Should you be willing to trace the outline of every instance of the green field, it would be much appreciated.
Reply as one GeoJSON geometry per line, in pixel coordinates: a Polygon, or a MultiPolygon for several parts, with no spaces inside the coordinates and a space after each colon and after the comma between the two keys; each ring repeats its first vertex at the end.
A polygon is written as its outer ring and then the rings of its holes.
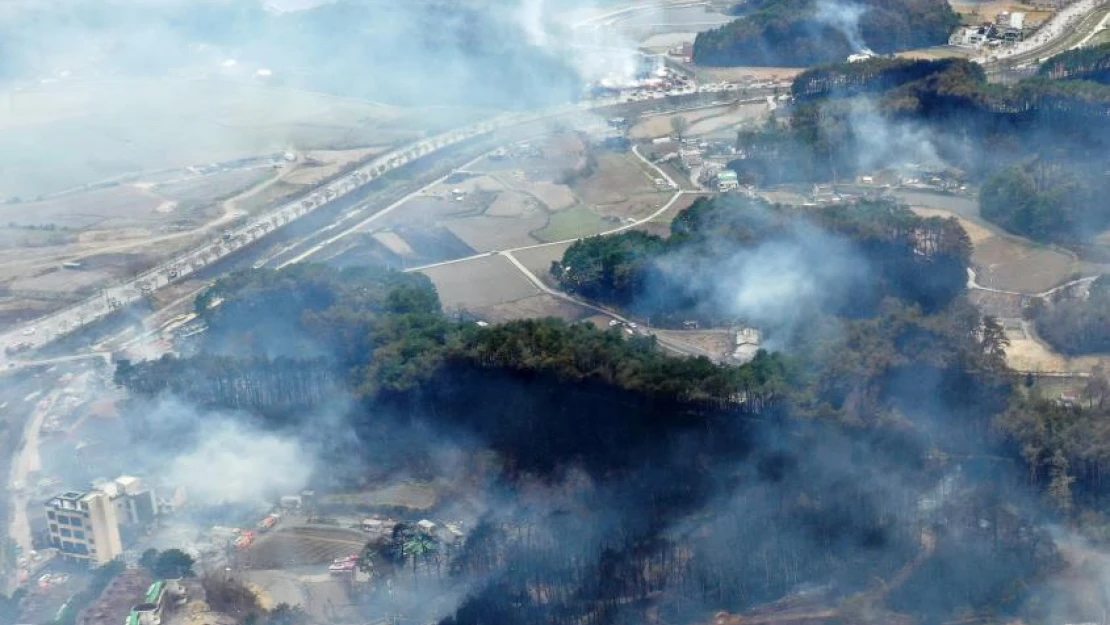
{"type": "Polygon", "coordinates": [[[618,224],[606,221],[592,211],[584,207],[574,207],[552,214],[546,226],[532,233],[533,237],[542,242],[552,242],[594,235],[615,228],[618,224]]]}

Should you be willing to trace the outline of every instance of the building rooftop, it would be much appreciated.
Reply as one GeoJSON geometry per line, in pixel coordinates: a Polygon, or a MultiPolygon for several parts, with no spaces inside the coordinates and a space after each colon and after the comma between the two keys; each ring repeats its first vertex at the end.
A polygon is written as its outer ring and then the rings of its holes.
{"type": "Polygon", "coordinates": [[[87,500],[91,493],[80,491],[67,491],[54,496],[47,501],[46,505],[51,507],[75,510],[80,508],[79,503],[87,500]]]}

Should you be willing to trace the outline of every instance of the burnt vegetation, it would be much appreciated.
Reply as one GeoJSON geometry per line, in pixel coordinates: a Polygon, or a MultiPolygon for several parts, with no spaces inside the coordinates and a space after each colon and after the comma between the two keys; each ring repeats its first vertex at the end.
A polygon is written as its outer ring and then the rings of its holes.
{"type": "MultiPolygon", "coordinates": [[[[827,300],[806,324],[835,332],[801,332],[789,353],[760,353],[746,366],[727,366],[665,355],[651,338],[548,319],[484,327],[446,317],[427,278],[372,268],[337,270],[311,265],[230,275],[197,301],[209,329],[198,356],[119,366],[116,380],[142,398],[171,393],[213,407],[246,407],[272,429],[310,424],[323,396],[339,393],[356,398],[344,418],[355,438],[337,444],[352,462],[380,471],[385,462],[401,470],[429,464],[430,443],[398,432],[431,430],[497,452],[499,497],[461,546],[448,552],[431,543],[418,566],[402,530],[398,554],[379,556],[399,576],[435,569],[437,587],[469,591],[447,623],[623,623],[652,614],[667,622],[707,619],[716,610],[742,611],[793,593],[804,585],[820,585],[825,618],[897,611],[935,623],[969,614],[1039,615],[1014,594],[1055,570],[1053,544],[1036,526],[1045,510],[1068,519],[1103,496],[1096,456],[1057,435],[1058,409],[1032,400],[1017,401],[1000,351],[1006,342],[1000,326],[967,303],[961,288],[969,251],[966,238],[949,222],[916,218],[902,207],[882,202],[830,207],[803,223],[776,208],[724,201],[697,203],[679,216],[671,240],[635,234],[578,243],[559,266],[594,266],[596,273],[572,271],[580,294],[635,307],[652,262],[693,249],[754,246],[807,228],[842,239],[866,265],[880,268],[868,297],[827,300]]],[[[697,304],[698,292],[673,299],[697,304]]],[[[157,438],[156,427],[135,430],[157,438]]]]}

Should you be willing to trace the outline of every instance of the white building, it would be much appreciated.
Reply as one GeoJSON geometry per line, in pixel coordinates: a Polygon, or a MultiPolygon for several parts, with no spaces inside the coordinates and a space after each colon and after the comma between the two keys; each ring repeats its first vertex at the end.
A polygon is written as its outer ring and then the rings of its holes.
{"type": "Polygon", "coordinates": [[[153,522],[158,512],[158,503],[153,491],[143,487],[140,478],[123,475],[111,481],[99,480],[93,482],[94,489],[108,495],[116,510],[116,516],[120,525],[145,525],[153,522]]]}
{"type": "Polygon", "coordinates": [[[756,354],[760,348],[761,340],[761,332],[754,328],[740,328],[735,333],[735,349],[732,355],[733,359],[742,364],[748,363],[755,358],[756,354]]]}

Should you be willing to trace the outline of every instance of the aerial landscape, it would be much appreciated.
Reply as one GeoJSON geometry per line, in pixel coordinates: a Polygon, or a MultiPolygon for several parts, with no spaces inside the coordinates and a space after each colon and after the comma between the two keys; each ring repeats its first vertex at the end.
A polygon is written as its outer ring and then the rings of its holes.
{"type": "Polygon", "coordinates": [[[0,474],[0,625],[1110,625],[1110,483],[1101,473],[1110,443],[1110,0],[0,0],[0,474]]]}

